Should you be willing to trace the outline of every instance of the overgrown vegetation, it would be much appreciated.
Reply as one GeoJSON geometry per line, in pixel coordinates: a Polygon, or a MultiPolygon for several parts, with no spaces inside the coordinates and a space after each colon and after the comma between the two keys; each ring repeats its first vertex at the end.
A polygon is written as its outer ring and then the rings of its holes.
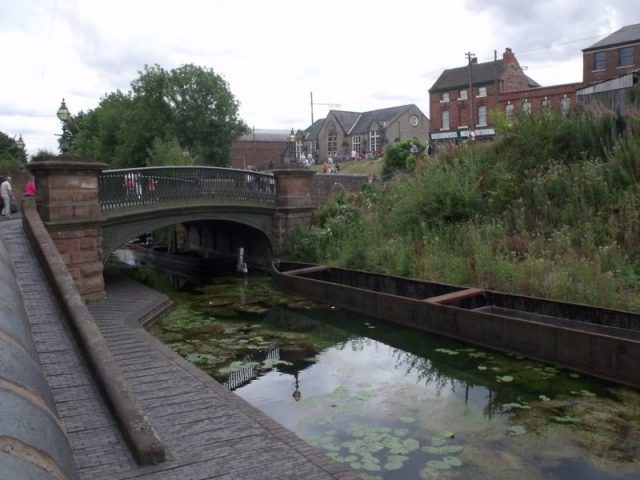
{"type": "Polygon", "coordinates": [[[358,194],[339,193],[317,212],[312,225],[296,230],[291,237],[286,253],[289,258],[526,294],[640,311],[640,118],[577,111],[566,117],[552,112],[513,119],[497,118],[498,138],[492,143],[475,143],[460,147],[441,150],[436,157],[419,159],[410,178],[369,186],[358,194]]]}

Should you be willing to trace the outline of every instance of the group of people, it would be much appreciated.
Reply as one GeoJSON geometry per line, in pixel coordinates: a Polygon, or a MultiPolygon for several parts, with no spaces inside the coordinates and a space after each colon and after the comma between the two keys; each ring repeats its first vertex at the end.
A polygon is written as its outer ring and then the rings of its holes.
{"type": "MultiPolygon", "coordinates": [[[[15,197],[12,186],[12,176],[6,176],[4,180],[0,185],[0,196],[3,202],[2,211],[2,217],[10,218],[12,213],[18,210],[15,204],[15,197]]],[[[25,185],[24,196],[27,197],[35,197],[36,189],[34,178],[31,175],[25,185]]]]}

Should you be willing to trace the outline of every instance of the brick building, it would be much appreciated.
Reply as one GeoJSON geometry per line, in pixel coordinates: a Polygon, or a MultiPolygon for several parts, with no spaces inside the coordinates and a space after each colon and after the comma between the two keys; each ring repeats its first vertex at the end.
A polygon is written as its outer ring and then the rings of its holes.
{"type": "Polygon", "coordinates": [[[615,32],[587,48],[583,49],[583,82],[585,86],[628,74],[640,68],[640,23],[623,27],[615,32]]]}
{"type": "Polygon", "coordinates": [[[613,33],[589,47],[583,50],[583,76],[584,84],[577,92],[577,102],[584,105],[594,105],[627,114],[630,106],[637,103],[639,97],[640,71],[640,23],[624,27],[613,33]]]}
{"type": "Polygon", "coordinates": [[[331,110],[325,119],[318,120],[306,130],[298,133],[297,152],[301,147],[304,153],[311,152],[315,161],[324,162],[329,158],[336,159],[349,159],[353,151],[360,156],[364,155],[379,156],[383,151],[384,145],[397,140],[416,139],[423,143],[428,143],[430,122],[424,113],[414,104],[405,105],[363,112],[353,112],[337,110],[331,110]]]}
{"type": "Polygon", "coordinates": [[[466,66],[445,70],[430,89],[430,106],[431,128],[430,140],[437,143],[458,141],[473,135],[477,138],[492,137],[496,132],[490,123],[489,112],[497,108],[510,116],[519,111],[538,112],[547,108],[556,110],[569,108],[575,101],[575,94],[578,83],[543,87],[525,74],[511,48],[506,48],[501,58],[488,62],[479,63],[474,59],[466,66]]]}
{"type": "Polygon", "coordinates": [[[264,170],[281,163],[285,162],[285,157],[290,149],[290,131],[286,130],[258,130],[254,129],[249,133],[244,135],[235,140],[232,144],[231,151],[231,168],[246,169],[251,166],[259,170],[264,170]]]}

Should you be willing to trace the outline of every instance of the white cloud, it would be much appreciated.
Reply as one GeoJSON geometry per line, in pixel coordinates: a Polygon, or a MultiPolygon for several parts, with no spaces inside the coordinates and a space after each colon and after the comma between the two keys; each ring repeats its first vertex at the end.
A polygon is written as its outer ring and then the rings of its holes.
{"type": "Polygon", "coordinates": [[[94,108],[103,96],[118,89],[127,91],[145,65],[158,64],[167,70],[189,62],[210,68],[225,78],[241,106],[241,118],[256,128],[305,128],[311,120],[310,91],[315,95],[314,118],[324,117],[329,107],[320,103],[340,104],[342,109],[360,111],[415,102],[428,115],[428,90],[443,69],[464,65],[466,50],[475,53],[480,61],[488,61],[510,46],[531,77],[545,85],[581,80],[581,50],[625,24],[640,23],[640,4],[627,0],[580,2],[567,0],[531,2],[448,0],[397,0],[391,3],[366,0],[336,1],[183,0],[179,3],[160,0],[82,0],[28,0],[0,6],[0,40],[5,47],[0,68],[4,94],[0,102],[0,130],[13,137],[22,134],[31,155],[44,147],[56,151],[56,136],[61,131],[55,113],[63,96],[72,112],[94,108]]]}

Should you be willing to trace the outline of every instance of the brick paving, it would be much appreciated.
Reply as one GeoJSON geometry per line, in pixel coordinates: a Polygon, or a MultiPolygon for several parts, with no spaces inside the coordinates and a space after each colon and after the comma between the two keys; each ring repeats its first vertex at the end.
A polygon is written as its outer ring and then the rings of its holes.
{"type": "Polygon", "coordinates": [[[221,479],[263,480],[267,479],[350,480],[358,478],[345,466],[335,462],[237,396],[163,345],[140,326],[139,320],[160,309],[167,301],[165,296],[123,277],[106,275],[107,299],[89,306],[130,387],[167,451],[167,461],[159,465],[141,467],[136,464],[90,372],[42,271],[33,256],[19,219],[0,222],[0,234],[12,259],[26,310],[31,322],[34,340],[62,422],[65,427],[81,479],[221,479]]]}

